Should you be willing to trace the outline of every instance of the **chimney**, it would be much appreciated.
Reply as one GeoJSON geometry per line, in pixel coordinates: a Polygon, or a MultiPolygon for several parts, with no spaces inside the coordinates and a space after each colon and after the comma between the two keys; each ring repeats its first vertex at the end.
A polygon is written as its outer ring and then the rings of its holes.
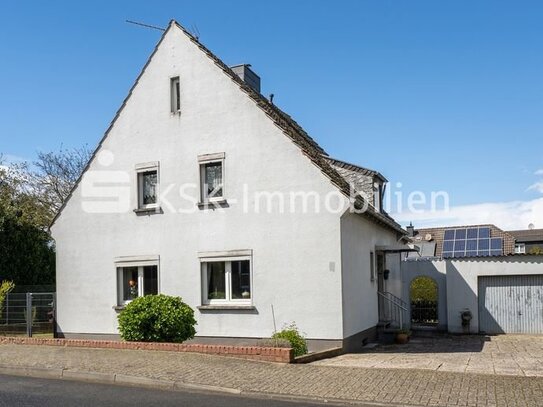
{"type": "Polygon", "coordinates": [[[229,67],[233,70],[234,74],[235,73],[249,86],[254,90],[260,94],[260,78],[255,72],[250,69],[251,65],[249,64],[242,64],[229,67]]]}
{"type": "Polygon", "coordinates": [[[415,230],[414,227],[410,221],[410,225],[406,227],[407,233],[408,233],[408,237],[413,237],[414,235],[415,230]]]}

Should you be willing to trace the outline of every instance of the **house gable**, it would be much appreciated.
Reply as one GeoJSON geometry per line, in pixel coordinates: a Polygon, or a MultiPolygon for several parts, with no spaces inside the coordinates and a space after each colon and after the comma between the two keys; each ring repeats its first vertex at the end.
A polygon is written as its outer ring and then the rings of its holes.
{"type": "MultiPolygon", "coordinates": [[[[346,196],[350,196],[351,190],[349,183],[326,159],[327,155],[321,147],[290,117],[245,83],[226,65],[178,23],[172,20],[168,28],[164,33],[117,113],[111,123],[90,160],[82,175],[75,185],[66,201],[52,221],[51,226],[53,226],[69,201],[84,174],[95,160],[96,156],[114,125],[116,125],[123,111],[133,95],[138,89],[138,84],[157,53],[161,48],[165,38],[178,29],[182,33],[208,57],[244,92],[248,95],[265,114],[290,138],[322,173],[346,196]]],[[[378,212],[370,204],[368,209],[362,215],[381,226],[393,231],[400,236],[405,234],[402,228],[387,214],[378,212]]],[[[364,205],[364,198],[360,195],[356,197],[359,207],[364,205]]],[[[138,117],[134,117],[133,123],[137,126],[138,117]]]]}

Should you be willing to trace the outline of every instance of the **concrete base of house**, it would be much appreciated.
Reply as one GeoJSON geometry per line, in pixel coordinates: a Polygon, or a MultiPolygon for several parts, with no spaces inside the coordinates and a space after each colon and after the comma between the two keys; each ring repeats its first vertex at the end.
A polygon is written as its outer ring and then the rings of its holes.
{"type": "Polygon", "coordinates": [[[375,342],[377,335],[377,328],[378,327],[374,326],[343,339],[343,350],[345,353],[356,352],[361,351],[366,344],[370,342],[375,342]]]}
{"type": "MultiPolygon", "coordinates": [[[[343,352],[353,352],[360,351],[365,344],[376,340],[376,327],[372,327],[344,339],[319,339],[307,338],[309,352],[319,352],[335,348],[343,348],[343,352]]],[[[221,337],[197,336],[193,339],[186,342],[188,343],[218,345],[255,346],[261,338],[235,337],[221,337]]],[[[58,331],[57,338],[76,339],[99,340],[120,340],[120,335],[116,334],[88,333],[71,333],[58,331]]]]}

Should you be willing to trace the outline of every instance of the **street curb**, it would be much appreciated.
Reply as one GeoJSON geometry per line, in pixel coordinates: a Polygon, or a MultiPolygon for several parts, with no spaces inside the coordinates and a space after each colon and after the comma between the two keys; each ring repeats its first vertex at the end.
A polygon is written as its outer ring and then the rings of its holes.
{"type": "Polygon", "coordinates": [[[113,384],[153,388],[167,390],[187,390],[224,393],[240,395],[243,392],[239,389],[202,384],[189,383],[178,381],[151,378],[147,377],[89,371],[83,371],[71,370],[63,368],[42,368],[24,367],[0,366],[0,374],[50,379],[59,379],[97,383],[104,384],[113,384]]]}
{"type": "Polygon", "coordinates": [[[87,371],[79,371],[60,368],[44,368],[0,366],[0,374],[49,379],[55,379],[104,384],[108,384],[151,388],[163,390],[178,391],[212,392],[250,397],[256,399],[270,399],[287,401],[310,402],[331,405],[359,405],[381,407],[415,407],[411,405],[389,403],[383,403],[372,401],[341,399],[318,397],[306,395],[292,395],[277,393],[271,393],[241,390],[241,389],[191,383],[186,382],[127,375],[87,371]]]}

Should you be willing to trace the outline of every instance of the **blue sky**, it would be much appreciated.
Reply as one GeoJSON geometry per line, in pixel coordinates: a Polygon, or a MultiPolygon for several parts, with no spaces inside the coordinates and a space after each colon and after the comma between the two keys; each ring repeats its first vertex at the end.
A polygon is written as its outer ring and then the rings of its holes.
{"type": "Polygon", "coordinates": [[[401,181],[404,195],[417,189],[425,193],[442,190],[448,191],[453,215],[405,214],[397,216],[404,224],[410,219],[422,224],[492,222],[505,227],[526,227],[530,221],[543,228],[542,175],[534,174],[543,167],[543,4],[535,1],[376,1],[180,1],[171,1],[3,2],[0,8],[0,151],[9,157],[33,160],[38,150],[49,150],[97,143],[161,34],[124,23],[127,18],[165,27],[172,17],[188,28],[197,25],[203,43],[228,64],[250,63],[262,79],[263,94],[275,93],[275,102],[295,118],[331,155],[381,171],[391,182],[392,190],[401,181]]]}

